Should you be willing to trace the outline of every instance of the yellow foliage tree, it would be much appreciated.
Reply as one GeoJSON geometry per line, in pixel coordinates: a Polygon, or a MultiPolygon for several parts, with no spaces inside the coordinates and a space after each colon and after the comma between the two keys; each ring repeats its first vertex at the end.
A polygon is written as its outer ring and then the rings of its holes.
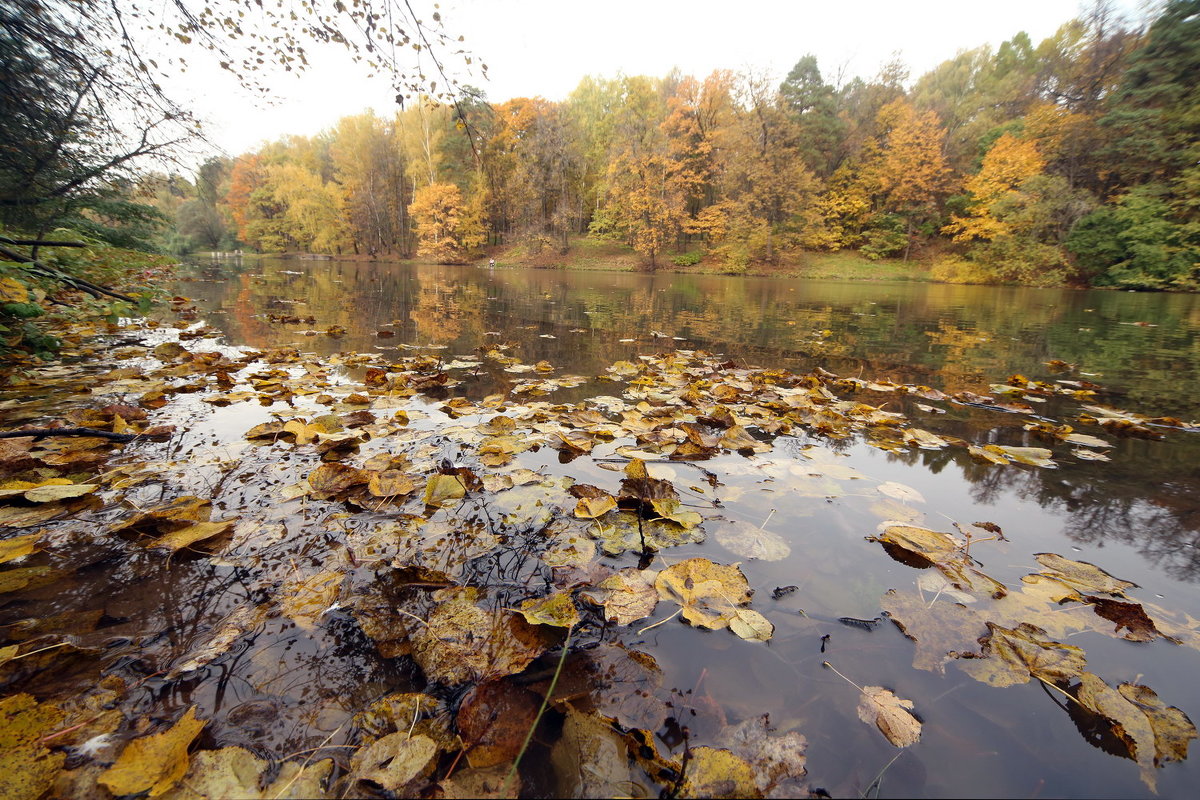
{"type": "Polygon", "coordinates": [[[416,227],[418,242],[417,254],[440,263],[463,263],[472,251],[481,245],[485,238],[482,220],[482,203],[468,203],[464,200],[461,190],[453,184],[436,182],[417,190],[409,210],[416,227]]]}
{"type": "Polygon", "coordinates": [[[993,209],[998,202],[1014,195],[1025,181],[1043,171],[1045,163],[1035,143],[1006,133],[997,139],[984,158],[979,172],[967,179],[965,187],[972,197],[966,217],[952,216],[951,222],[942,229],[943,233],[952,234],[955,241],[965,242],[978,239],[993,240],[1011,232],[1008,224],[995,216],[993,209]]]}

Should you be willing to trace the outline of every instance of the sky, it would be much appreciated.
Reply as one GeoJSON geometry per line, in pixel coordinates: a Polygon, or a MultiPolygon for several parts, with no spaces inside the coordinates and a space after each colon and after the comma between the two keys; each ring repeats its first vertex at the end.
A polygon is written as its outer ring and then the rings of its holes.
{"type": "MultiPolygon", "coordinates": [[[[458,75],[461,82],[481,87],[494,104],[522,95],[564,100],[584,76],[646,75],[662,77],[673,68],[701,78],[716,69],[765,71],[781,80],[800,57],[814,53],[826,79],[873,76],[896,53],[908,65],[912,80],[962,50],[989,44],[994,47],[1024,30],[1036,44],[1082,11],[1081,0],[834,0],[606,0],[597,4],[566,0],[443,0],[439,8],[448,31],[465,38],[464,46],[488,66],[487,80],[478,72],[458,75]]],[[[249,96],[224,72],[196,61],[179,86],[204,118],[211,141],[227,154],[236,155],[288,134],[312,135],[334,126],[339,118],[371,109],[388,116],[396,109],[389,81],[370,78],[335,47],[312,47],[314,68],[298,76],[279,73],[269,102],[249,96]]],[[[412,0],[419,16],[433,11],[433,2],[412,0]]],[[[1118,6],[1136,14],[1139,0],[1118,0],[1118,6]]]]}

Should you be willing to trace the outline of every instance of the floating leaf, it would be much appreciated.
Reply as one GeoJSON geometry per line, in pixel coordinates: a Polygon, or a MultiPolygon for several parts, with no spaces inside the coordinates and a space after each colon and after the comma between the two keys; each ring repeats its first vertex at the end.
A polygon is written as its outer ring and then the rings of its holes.
{"type": "Polygon", "coordinates": [[[396,732],[383,737],[355,753],[351,761],[351,782],[368,781],[381,787],[389,793],[398,793],[415,779],[426,775],[432,768],[432,762],[437,753],[437,745],[430,737],[422,735],[408,736],[407,732],[396,732]]]}
{"type": "Polygon", "coordinates": [[[925,499],[919,491],[909,486],[895,482],[889,481],[881,484],[875,488],[881,494],[903,502],[913,501],[925,503],[925,499]]]}
{"type": "Polygon", "coordinates": [[[0,540],[0,564],[20,559],[36,551],[38,541],[42,535],[40,531],[3,540],[0,540]]]}
{"type": "Polygon", "coordinates": [[[100,487],[96,484],[69,484],[43,485],[30,489],[24,493],[25,499],[36,503],[54,502],[79,497],[93,493],[100,487]]]}
{"type": "Polygon", "coordinates": [[[1046,448],[993,445],[987,445],[985,449],[991,450],[994,448],[999,450],[1003,455],[1016,462],[1032,466],[1043,467],[1056,467],[1052,459],[1052,452],[1046,448]]]}
{"type": "Polygon", "coordinates": [[[679,796],[690,798],[743,798],[760,796],[753,767],[744,759],[728,750],[703,746],[690,749],[688,762],[679,796]]]}
{"type": "Polygon", "coordinates": [[[1037,553],[1034,557],[1049,570],[1041,574],[1059,581],[1074,588],[1087,592],[1102,592],[1124,597],[1126,588],[1136,588],[1138,584],[1118,579],[1091,563],[1071,560],[1054,553],[1037,553]]]}
{"type": "Polygon", "coordinates": [[[466,492],[466,486],[459,476],[451,474],[437,474],[429,476],[423,498],[425,505],[439,508],[451,504],[465,496],[466,492]]]}
{"type": "Polygon", "coordinates": [[[30,566],[0,571],[0,594],[25,589],[31,589],[51,584],[62,574],[48,566],[30,566]]]}
{"type": "Polygon", "coordinates": [[[1155,731],[1149,719],[1139,706],[1131,702],[1121,693],[1113,689],[1104,681],[1090,672],[1084,672],[1080,677],[1080,684],[1075,694],[1076,699],[1086,709],[1110,721],[1112,731],[1128,750],[1130,758],[1139,764],[1142,781],[1152,790],[1156,789],[1156,779],[1154,768],[1158,760],[1155,731]]]}
{"type": "Polygon", "coordinates": [[[158,538],[144,542],[143,546],[150,548],[159,548],[168,549],[174,552],[187,548],[191,548],[200,543],[204,542],[211,545],[211,541],[230,532],[235,524],[234,519],[214,522],[199,522],[180,528],[158,538]]]}
{"type": "Polygon", "coordinates": [[[483,683],[470,692],[460,705],[456,719],[457,728],[464,740],[470,744],[471,764],[477,767],[487,767],[512,761],[521,751],[526,735],[536,722],[541,699],[531,691],[508,680],[497,680],[483,683]]]}
{"type": "Polygon", "coordinates": [[[280,763],[277,773],[272,767],[272,763],[241,747],[225,747],[217,750],[196,752],[192,757],[190,768],[179,784],[164,796],[164,800],[205,800],[209,798],[244,798],[248,800],[268,800],[302,798],[325,798],[330,796],[322,787],[334,767],[332,759],[326,759],[307,765],[292,761],[280,763]]]}
{"type": "Polygon", "coordinates": [[[928,605],[919,596],[909,593],[901,594],[892,589],[883,596],[881,608],[905,635],[917,643],[912,663],[915,668],[944,673],[946,661],[968,654],[978,656],[978,638],[986,632],[985,618],[960,603],[938,602],[928,605]]]}
{"type": "Polygon", "coordinates": [[[375,497],[394,497],[406,495],[415,490],[416,484],[407,474],[399,470],[386,470],[382,472],[371,472],[368,484],[368,492],[375,497]]]}
{"type": "Polygon", "coordinates": [[[216,625],[212,636],[204,645],[188,653],[184,661],[168,673],[169,678],[174,678],[205,666],[228,651],[237,639],[257,627],[266,615],[266,608],[251,608],[243,606],[237,608],[216,625]]]}
{"type": "Polygon", "coordinates": [[[596,589],[603,593],[599,602],[603,605],[606,620],[623,626],[649,616],[657,605],[659,598],[655,583],[658,572],[654,570],[640,570],[630,567],[626,567],[599,583],[596,589]]]}
{"type": "Polygon", "coordinates": [[[691,624],[712,629],[731,627],[731,621],[737,619],[738,623],[734,632],[745,638],[764,640],[770,637],[770,623],[756,613],[743,616],[739,607],[750,602],[749,584],[737,566],[722,566],[703,558],[692,558],[673,565],[659,572],[655,583],[660,599],[673,601],[682,606],[683,618],[691,624]]]}
{"type": "Polygon", "coordinates": [[[283,613],[305,630],[311,631],[315,629],[323,613],[336,601],[344,575],[338,571],[326,570],[313,575],[286,583],[280,591],[282,598],[280,602],[283,613]]]}
{"type": "Polygon", "coordinates": [[[125,748],[116,762],[98,778],[114,795],[127,795],[147,792],[154,798],[170,789],[187,773],[189,766],[188,747],[207,723],[194,717],[196,706],[192,706],[169,730],[132,740],[125,748]]]}
{"type": "Polygon", "coordinates": [[[912,701],[898,697],[891,691],[879,686],[867,686],[862,689],[858,710],[858,715],[861,720],[869,724],[873,723],[893,745],[903,748],[916,743],[920,740],[922,724],[912,713],[913,705],[912,701]]]}
{"type": "Polygon", "coordinates": [[[785,559],[790,555],[791,549],[787,542],[779,535],[743,521],[724,522],[715,532],[715,537],[721,546],[741,557],[753,560],[776,561],[785,559]]]}
{"type": "Polygon", "coordinates": [[[760,613],[754,610],[745,608],[735,608],[728,622],[729,629],[736,635],[743,639],[753,641],[769,641],[774,632],[774,626],[760,613]]]}
{"type": "Polygon", "coordinates": [[[960,550],[960,542],[951,535],[925,528],[907,525],[892,525],[885,528],[881,534],[871,539],[891,546],[925,561],[930,564],[956,557],[960,550]]]}
{"type": "Polygon", "coordinates": [[[658,518],[672,522],[687,530],[694,528],[704,520],[698,512],[681,510],[681,503],[677,499],[667,499],[656,499],[651,501],[651,505],[658,518]]]}
{"type": "Polygon", "coordinates": [[[357,486],[369,483],[371,475],[366,471],[336,462],[323,464],[309,474],[307,478],[313,496],[319,499],[330,499],[357,486]]]}
{"type": "Polygon", "coordinates": [[[806,773],[806,738],[793,730],[783,734],[774,734],[769,723],[769,715],[763,714],[726,729],[720,733],[720,743],[750,764],[754,772],[754,780],[763,797],[808,797],[808,788],[804,780],[806,773]]]}
{"type": "Polygon", "coordinates": [[[688,529],[661,519],[648,520],[640,518],[636,512],[622,512],[608,515],[603,521],[597,520],[587,532],[598,540],[604,552],[610,555],[617,555],[628,550],[637,551],[656,551],[671,547],[702,542],[706,538],[701,528],[688,529]]]}
{"type": "Polygon", "coordinates": [[[36,800],[50,789],[66,758],[65,754],[52,752],[41,742],[42,738],[62,724],[65,715],[51,703],[39,703],[30,694],[18,694],[0,699],[0,797],[16,800],[36,800]]]}
{"type": "Polygon", "coordinates": [[[528,623],[568,628],[572,628],[579,623],[580,617],[570,593],[565,591],[542,598],[526,600],[521,605],[520,612],[528,623]]]}
{"type": "Polygon", "coordinates": [[[616,499],[609,494],[605,493],[594,497],[584,497],[579,499],[574,511],[576,517],[587,519],[595,519],[618,507],[616,499]]]}
{"type": "Polygon", "coordinates": [[[1088,595],[1084,600],[1091,605],[1098,616],[1116,623],[1114,633],[1119,633],[1123,628],[1127,631],[1122,637],[1128,640],[1139,642],[1149,642],[1160,636],[1178,644],[1180,640],[1161,632],[1150,617],[1146,613],[1142,605],[1130,602],[1125,602],[1088,595]]]}
{"type": "Polygon", "coordinates": [[[1077,647],[1048,640],[1046,631],[1028,623],[1022,623],[1014,629],[1009,629],[988,621],[989,635],[981,639],[983,658],[962,660],[958,665],[975,679],[993,686],[1001,687],[1027,683],[1031,677],[1054,683],[1065,682],[1082,674],[1086,663],[1084,651],[1077,647]]]}
{"type": "Polygon", "coordinates": [[[546,643],[536,629],[519,615],[506,612],[488,612],[474,604],[475,591],[459,590],[452,593],[449,600],[440,604],[429,616],[426,625],[420,626],[413,636],[413,657],[429,679],[453,685],[473,680],[480,681],[520,672],[546,649],[546,643]]]}

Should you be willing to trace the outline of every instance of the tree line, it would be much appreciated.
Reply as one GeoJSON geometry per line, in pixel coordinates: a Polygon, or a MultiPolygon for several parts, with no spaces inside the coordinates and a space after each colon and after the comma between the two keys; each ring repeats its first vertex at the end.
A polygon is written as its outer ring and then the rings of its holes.
{"type": "Polygon", "coordinates": [[[875,78],[831,82],[811,55],[801,58],[781,83],[757,72],[717,71],[701,79],[686,75],[586,77],[562,103],[535,97],[490,104],[481,91],[465,88],[453,104],[422,98],[393,116],[357,115],[314,137],[289,137],[236,157],[210,159],[191,180],[160,177],[142,186],[175,221],[173,247],[375,254],[463,263],[496,244],[565,252],[582,235],[622,241],[641,253],[648,267],[704,260],[732,273],[756,264],[787,263],[807,251],[855,250],[869,258],[922,258],[942,280],[1036,284],[1084,283],[1149,288],[1200,289],[1200,80],[1200,0],[1171,0],[1146,25],[1134,26],[1101,3],[1036,45],[1023,33],[995,47],[963,51],[912,82],[900,62],[887,63],[875,78]]]}

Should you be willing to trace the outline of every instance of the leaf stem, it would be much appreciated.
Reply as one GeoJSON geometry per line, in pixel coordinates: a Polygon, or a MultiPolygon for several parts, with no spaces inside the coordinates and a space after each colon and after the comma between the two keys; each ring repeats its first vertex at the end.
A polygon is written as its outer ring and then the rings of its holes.
{"type": "Polygon", "coordinates": [[[845,680],[864,694],[866,694],[865,689],[838,671],[832,664],[827,661],[823,661],[822,666],[830,669],[837,675],[845,680]]]}

